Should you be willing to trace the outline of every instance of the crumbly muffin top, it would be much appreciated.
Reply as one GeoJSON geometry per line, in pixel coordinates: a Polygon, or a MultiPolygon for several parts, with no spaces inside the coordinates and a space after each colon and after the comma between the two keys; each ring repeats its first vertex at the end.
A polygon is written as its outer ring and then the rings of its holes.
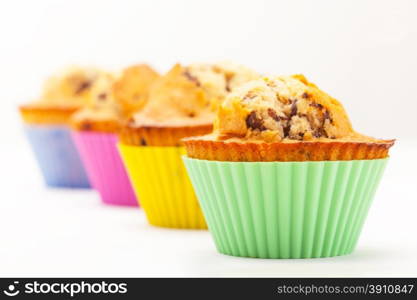
{"type": "Polygon", "coordinates": [[[98,77],[103,73],[101,70],[94,68],[70,67],[52,76],[45,82],[43,91],[41,97],[31,105],[45,107],[49,106],[68,107],[81,107],[87,104],[90,99],[92,89],[98,77]]]}
{"type": "Polygon", "coordinates": [[[181,126],[196,125],[212,123],[214,119],[214,111],[224,99],[227,94],[231,91],[239,84],[260,77],[256,73],[242,66],[236,65],[229,63],[220,63],[218,64],[192,64],[186,67],[177,64],[165,75],[156,80],[151,89],[148,103],[141,112],[135,114],[130,123],[132,127],[149,126],[181,126]]]}
{"type": "Polygon", "coordinates": [[[192,80],[204,90],[211,104],[215,109],[223,101],[227,94],[243,83],[259,78],[259,74],[244,66],[228,62],[223,62],[219,63],[211,64],[198,63],[192,64],[187,67],[184,74],[189,80],[192,80]]]}
{"type": "Polygon", "coordinates": [[[81,122],[88,120],[91,121],[113,121],[117,122],[121,119],[123,115],[123,111],[119,103],[118,103],[113,95],[112,91],[115,80],[114,76],[111,74],[102,73],[96,80],[94,85],[91,90],[87,105],[82,109],[75,113],[72,118],[74,123],[81,122]]]}
{"type": "Polygon", "coordinates": [[[281,76],[270,78],[263,78],[251,81],[241,86],[229,95],[219,108],[214,125],[214,138],[219,139],[235,139],[271,142],[288,141],[305,141],[344,138],[355,135],[348,117],[343,107],[338,101],[319,89],[316,85],[312,84],[302,75],[295,75],[291,76],[281,76]]]}
{"type": "Polygon", "coordinates": [[[148,99],[149,89],[153,82],[159,75],[147,65],[136,65],[127,68],[118,76],[107,73],[102,73],[97,77],[94,85],[91,89],[90,95],[87,106],[77,112],[73,117],[74,123],[85,121],[110,121],[119,122],[124,120],[134,112],[141,109],[148,99]]]}
{"type": "Polygon", "coordinates": [[[141,64],[137,65],[134,65],[124,69],[121,75],[115,82],[113,86],[113,96],[122,107],[125,115],[129,115],[143,108],[148,101],[150,88],[157,78],[159,78],[159,74],[149,66],[145,64],[141,64]]]}

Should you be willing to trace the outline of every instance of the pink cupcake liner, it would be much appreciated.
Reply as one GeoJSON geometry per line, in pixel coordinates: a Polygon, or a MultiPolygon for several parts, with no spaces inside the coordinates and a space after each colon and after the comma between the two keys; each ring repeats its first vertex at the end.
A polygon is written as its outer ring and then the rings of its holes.
{"type": "Polygon", "coordinates": [[[78,132],[72,131],[72,137],[77,147],[87,172],[89,178],[92,185],[99,193],[103,202],[107,204],[117,205],[138,206],[138,201],[135,195],[126,171],[116,146],[117,138],[116,134],[107,133],[85,132],[78,132]]]}

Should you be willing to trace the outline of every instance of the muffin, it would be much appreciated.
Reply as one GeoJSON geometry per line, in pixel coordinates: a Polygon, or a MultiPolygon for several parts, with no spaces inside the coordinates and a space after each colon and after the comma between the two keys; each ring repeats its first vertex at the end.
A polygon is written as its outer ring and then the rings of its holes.
{"type": "Polygon", "coordinates": [[[124,70],[119,80],[115,81],[113,88],[113,95],[121,105],[124,115],[128,116],[142,109],[148,101],[149,97],[150,88],[156,80],[160,77],[159,73],[154,70],[149,66],[145,64],[130,66],[124,70]]]}
{"type": "Polygon", "coordinates": [[[93,186],[99,193],[103,203],[118,205],[138,206],[138,202],[133,191],[132,187],[116,147],[117,137],[123,123],[132,113],[142,108],[149,99],[149,90],[152,84],[159,76],[157,72],[147,65],[142,64],[128,67],[118,76],[110,74],[104,74],[98,78],[96,83],[91,92],[89,103],[86,107],[80,110],[71,117],[72,135],[93,186]]]}
{"type": "Polygon", "coordinates": [[[31,145],[39,164],[45,181],[48,186],[61,187],[88,188],[90,185],[78,153],[74,145],[70,136],[69,125],[69,120],[72,114],[86,105],[90,99],[91,91],[102,71],[92,68],[71,67],[50,77],[46,82],[39,100],[20,106],[19,108],[25,127],[25,132],[31,145]]]}
{"type": "Polygon", "coordinates": [[[22,105],[19,108],[24,122],[28,124],[41,125],[67,125],[70,117],[73,113],[87,104],[90,98],[91,90],[102,71],[94,68],[70,67],[52,76],[45,82],[42,94],[38,100],[28,104],[22,105]]]}
{"type": "Polygon", "coordinates": [[[324,92],[301,75],[257,79],[242,85],[227,97],[218,110],[212,133],[201,137],[192,137],[184,140],[187,154],[184,160],[219,252],[229,255],[268,258],[303,258],[337,256],[350,253],[354,250],[367,213],[388,158],[388,151],[394,140],[379,140],[361,134],[355,131],[341,103],[324,92]]]}
{"type": "Polygon", "coordinates": [[[158,79],[151,88],[148,102],[141,111],[133,115],[120,132],[120,150],[135,190],[140,199],[149,221],[153,225],[165,227],[200,229],[207,227],[192,188],[181,160],[181,156],[184,152],[181,138],[197,135],[207,134],[211,131],[214,118],[214,112],[226,95],[240,83],[259,77],[256,73],[244,67],[228,63],[220,64],[193,64],[185,67],[177,64],[165,75],[158,79]]]}

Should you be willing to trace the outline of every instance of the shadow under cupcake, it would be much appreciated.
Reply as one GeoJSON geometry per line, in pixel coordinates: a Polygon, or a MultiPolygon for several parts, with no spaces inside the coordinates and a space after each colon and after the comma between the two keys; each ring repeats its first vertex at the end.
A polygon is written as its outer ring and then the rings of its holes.
{"type": "Polygon", "coordinates": [[[355,132],[341,104],[309,82],[301,74],[287,77],[265,78],[247,83],[229,95],[218,111],[213,133],[206,136],[184,139],[187,155],[184,160],[218,251],[224,254],[236,256],[266,258],[308,258],[344,255],[354,251],[370,206],[388,159],[388,151],[394,140],[377,140],[355,132]]]}

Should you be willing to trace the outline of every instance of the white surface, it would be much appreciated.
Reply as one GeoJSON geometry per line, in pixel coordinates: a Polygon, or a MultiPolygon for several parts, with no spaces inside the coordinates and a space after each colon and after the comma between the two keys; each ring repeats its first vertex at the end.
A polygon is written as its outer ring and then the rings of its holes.
{"type": "Polygon", "coordinates": [[[23,138],[16,143],[1,147],[0,154],[2,170],[8,170],[8,174],[2,173],[0,182],[8,184],[2,186],[2,195],[0,203],[0,276],[211,276],[274,276],[291,277],[322,276],[332,277],[355,276],[417,276],[417,243],[416,236],[417,220],[416,216],[417,206],[417,141],[411,142],[401,141],[393,148],[392,157],[377,193],[356,251],[352,255],[334,258],[297,260],[270,260],[239,258],[222,255],[216,252],[214,245],[208,232],[164,229],[147,225],[143,211],[133,208],[122,208],[102,205],[95,191],[45,189],[32,156],[23,138]]]}
{"type": "Polygon", "coordinates": [[[0,276],[307,276],[417,276],[417,212],[417,110],[415,72],[417,68],[417,0],[375,1],[293,0],[289,1],[235,0],[187,1],[183,0],[121,1],[42,0],[32,1],[3,1],[0,5],[0,83],[2,94],[0,105],[0,238],[0,276]],[[19,129],[20,124],[15,105],[37,97],[43,79],[57,69],[68,64],[90,64],[117,69],[134,62],[147,61],[163,72],[176,62],[212,61],[227,59],[245,64],[263,72],[276,74],[303,73],[343,102],[356,128],[365,133],[383,138],[399,138],[367,221],[356,252],[346,257],[310,260],[259,260],[228,257],[217,253],[208,232],[158,229],[147,225],[143,212],[135,209],[115,208],[101,205],[96,192],[52,190],[44,188],[36,165],[19,129]]]}

